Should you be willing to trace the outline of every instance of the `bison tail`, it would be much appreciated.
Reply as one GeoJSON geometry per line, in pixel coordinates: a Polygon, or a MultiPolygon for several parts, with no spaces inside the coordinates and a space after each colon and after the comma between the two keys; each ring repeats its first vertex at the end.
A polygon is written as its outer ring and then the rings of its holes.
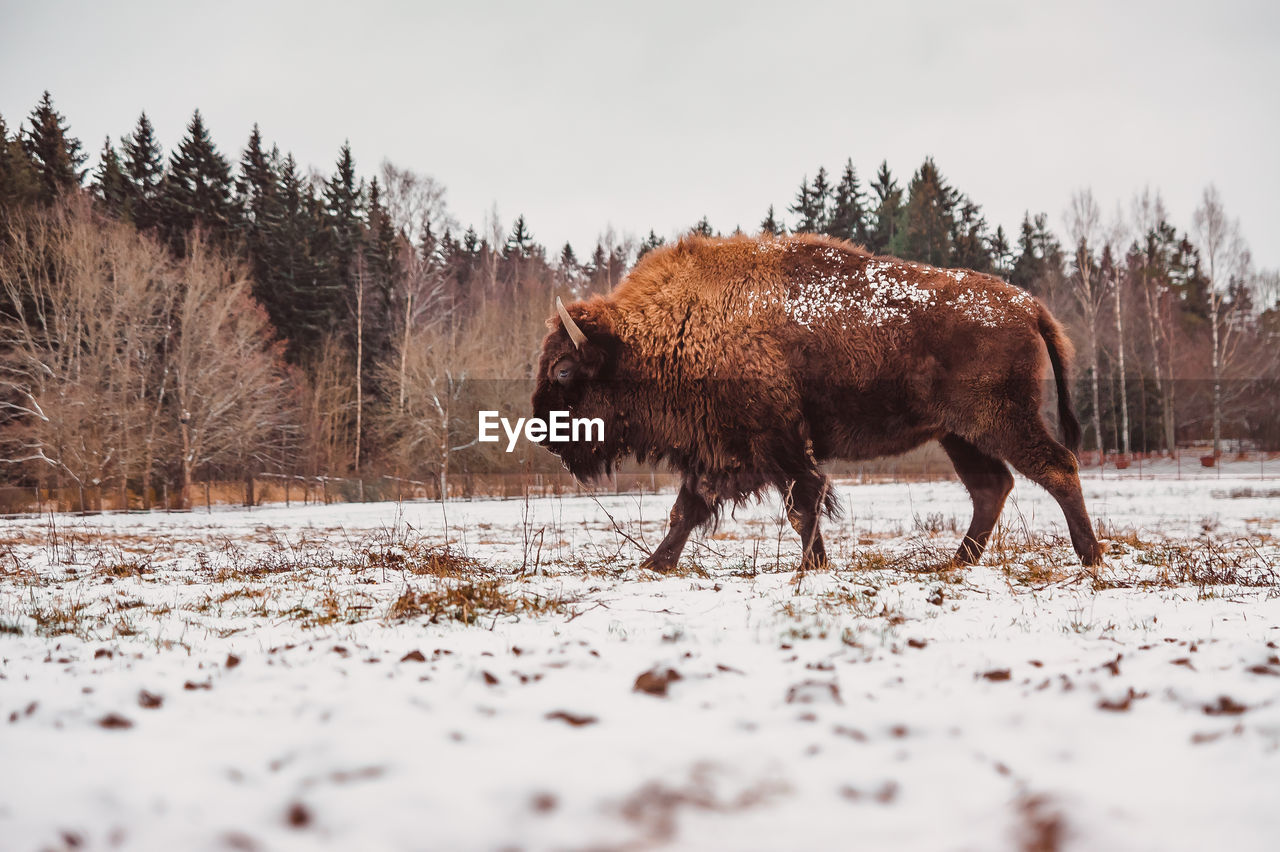
{"type": "Polygon", "coordinates": [[[1072,453],[1078,456],[1081,444],[1081,427],[1072,408],[1069,385],[1069,368],[1073,350],[1072,346],[1061,326],[1044,307],[1040,306],[1038,318],[1038,329],[1045,342],[1056,383],[1060,426],[1063,434],[1063,442],[1072,453]]]}

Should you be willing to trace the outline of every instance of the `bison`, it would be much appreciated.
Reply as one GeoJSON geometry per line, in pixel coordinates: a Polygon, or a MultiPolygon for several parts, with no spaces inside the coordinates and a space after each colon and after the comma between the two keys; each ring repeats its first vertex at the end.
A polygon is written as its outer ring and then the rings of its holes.
{"type": "Polygon", "coordinates": [[[1068,393],[1069,340],[1044,304],[990,274],[934,267],[871,254],[847,242],[812,235],[767,236],[689,237],[649,252],[610,294],[565,306],[559,299],[542,346],[532,404],[539,418],[560,410],[605,421],[604,441],[544,443],[582,482],[596,479],[624,457],[671,466],[683,476],[666,536],[642,565],[662,572],[675,567],[692,530],[713,520],[726,502],[741,502],[773,485],[783,493],[788,518],[803,543],[802,570],[826,565],[818,517],[838,510],[821,463],[834,459],[859,460],[899,454],[936,439],[946,451],[975,506],[972,521],[954,558],[965,565],[978,562],[1014,482],[1006,462],[1051,493],[1065,514],[1074,549],[1085,566],[1098,566],[1103,553],[1086,512],[1076,463],[1081,432],[1068,393]],[[1056,381],[1058,416],[1066,445],[1052,437],[1040,415],[1046,355],[1056,381]]]}

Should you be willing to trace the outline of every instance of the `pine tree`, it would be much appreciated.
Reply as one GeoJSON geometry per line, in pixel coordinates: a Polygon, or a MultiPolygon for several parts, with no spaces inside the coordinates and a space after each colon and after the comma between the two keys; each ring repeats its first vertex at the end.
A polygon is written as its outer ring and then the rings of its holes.
{"type": "Polygon", "coordinates": [[[637,258],[637,262],[649,252],[661,246],[665,243],[664,239],[656,235],[655,231],[651,229],[646,238],[642,241],[638,250],[637,258]]]}
{"type": "Polygon", "coordinates": [[[260,131],[256,122],[240,162],[240,172],[236,179],[236,202],[241,211],[239,227],[242,248],[254,273],[255,295],[264,305],[268,299],[266,291],[275,275],[273,249],[279,243],[274,232],[281,227],[284,214],[280,193],[280,168],[278,150],[274,149],[269,153],[263,151],[260,131]]]}
{"type": "Polygon", "coordinates": [[[519,215],[513,224],[512,231],[505,244],[503,252],[504,258],[514,258],[518,260],[528,258],[533,252],[534,243],[523,215],[519,215]]]}
{"type": "Polygon", "coordinates": [[[128,181],[117,153],[108,136],[104,142],[99,164],[94,174],[92,188],[95,195],[111,215],[121,218],[128,218],[128,181]]]}
{"type": "Polygon", "coordinates": [[[38,186],[35,172],[17,134],[11,138],[2,115],[0,117],[0,223],[2,223],[6,214],[28,204],[34,203],[38,195],[38,186]]]}
{"type": "Polygon", "coordinates": [[[825,167],[819,167],[811,189],[811,200],[815,210],[815,216],[812,223],[812,233],[822,233],[826,231],[829,221],[832,190],[828,178],[825,167]]]}
{"type": "Polygon", "coordinates": [[[559,285],[567,288],[570,296],[576,299],[582,297],[585,281],[582,267],[571,244],[566,241],[559,255],[556,270],[556,278],[559,285]]]}
{"type": "Polygon", "coordinates": [[[403,307],[396,286],[398,236],[389,214],[381,199],[381,188],[376,177],[370,183],[367,207],[367,229],[363,244],[364,273],[366,292],[364,309],[366,318],[364,331],[366,356],[365,363],[372,373],[378,359],[391,355],[392,335],[403,307]]]}
{"type": "Polygon", "coordinates": [[[704,215],[700,220],[691,227],[690,232],[691,234],[709,237],[713,236],[714,232],[709,222],[708,217],[704,215]]]}
{"type": "Polygon", "coordinates": [[[1002,277],[1009,277],[1013,263],[1012,250],[1002,225],[998,225],[995,233],[991,239],[989,245],[992,262],[992,272],[1002,277]]]}
{"type": "Polygon", "coordinates": [[[333,299],[317,302],[328,312],[331,326],[337,327],[347,319],[346,305],[355,297],[357,283],[356,259],[361,247],[364,225],[361,214],[365,204],[365,191],[363,182],[358,180],[349,142],[344,142],[339,154],[334,175],[324,184],[323,203],[325,226],[318,256],[324,265],[323,274],[327,281],[317,294],[318,299],[333,299]]]}
{"type": "Polygon", "coordinates": [[[773,205],[770,205],[766,217],[760,224],[760,231],[762,235],[770,235],[781,236],[785,235],[786,231],[785,227],[776,219],[773,205]]]}
{"type": "Polygon", "coordinates": [[[789,209],[798,216],[798,221],[794,231],[798,233],[824,233],[828,221],[831,190],[824,167],[820,167],[811,187],[806,176],[803,180],[797,194],[795,202],[789,209]]]}
{"type": "Polygon", "coordinates": [[[123,141],[123,166],[127,181],[128,198],[126,205],[128,216],[139,230],[144,231],[155,227],[162,217],[161,198],[164,170],[163,151],[155,137],[154,130],[144,110],[140,115],[133,133],[123,141]]]}
{"type": "Polygon", "coordinates": [[[1042,212],[1033,218],[1027,213],[1021,223],[1016,254],[1009,277],[1011,283],[1052,304],[1057,302],[1057,293],[1065,281],[1065,258],[1060,244],[1048,226],[1048,216],[1042,212]]]}
{"type": "Polygon", "coordinates": [[[49,204],[62,193],[80,187],[86,173],[82,168],[88,156],[82,152],[79,140],[70,136],[63,116],[54,109],[50,93],[46,90],[29,117],[29,127],[21,133],[21,143],[37,177],[39,201],[49,204]]]}
{"type": "Polygon", "coordinates": [[[876,205],[873,225],[869,231],[868,248],[875,254],[901,254],[902,227],[905,211],[902,204],[902,190],[892,176],[886,161],[882,161],[871,188],[875,195],[876,205]]]}
{"type": "Polygon", "coordinates": [[[280,337],[287,342],[286,355],[294,363],[304,363],[315,353],[323,335],[330,327],[334,304],[339,298],[318,257],[318,244],[322,242],[324,224],[321,204],[299,171],[291,153],[278,168],[276,194],[279,200],[279,221],[265,232],[262,253],[270,262],[261,274],[256,294],[266,309],[280,337]]]}
{"type": "Polygon", "coordinates": [[[952,255],[953,212],[956,202],[955,195],[944,179],[931,158],[926,158],[913,177],[908,189],[908,198],[906,208],[906,231],[902,254],[905,259],[921,261],[936,266],[945,266],[950,262],[952,255]]]}
{"type": "Polygon", "coordinates": [[[957,205],[959,212],[953,220],[951,234],[952,251],[950,265],[985,273],[991,271],[993,267],[992,255],[986,231],[986,223],[979,206],[966,196],[962,196],[958,201],[957,205]]]}
{"type": "Polygon", "coordinates": [[[596,292],[606,292],[610,287],[609,255],[602,242],[598,242],[586,269],[590,289],[596,292]]]}
{"type": "Polygon", "coordinates": [[[570,242],[566,242],[562,248],[559,258],[558,264],[560,269],[570,272],[575,272],[579,269],[579,264],[574,250],[570,242]]]}
{"type": "Polygon", "coordinates": [[[851,158],[846,162],[840,182],[837,186],[834,195],[833,209],[826,230],[829,235],[863,245],[869,240],[863,196],[851,158]]]}
{"type": "Polygon", "coordinates": [[[192,229],[201,228],[216,242],[224,242],[230,239],[237,219],[235,206],[232,200],[232,181],[230,164],[216,149],[197,109],[187,127],[187,134],[172,156],[162,186],[162,204],[164,219],[159,223],[162,234],[173,250],[180,255],[185,252],[185,240],[192,229]]]}
{"type": "Polygon", "coordinates": [[[270,153],[264,151],[259,127],[255,122],[240,161],[240,172],[235,181],[237,203],[242,211],[242,227],[249,231],[253,225],[265,225],[271,217],[271,208],[275,201],[276,179],[272,161],[278,154],[274,151],[270,153]]]}

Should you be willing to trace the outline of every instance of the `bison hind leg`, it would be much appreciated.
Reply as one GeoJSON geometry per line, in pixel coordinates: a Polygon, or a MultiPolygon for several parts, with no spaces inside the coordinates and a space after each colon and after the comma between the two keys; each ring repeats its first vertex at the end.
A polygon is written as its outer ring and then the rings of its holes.
{"type": "Polygon", "coordinates": [[[824,570],[828,564],[825,548],[819,528],[819,518],[822,513],[833,515],[837,513],[839,507],[832,490],[830,481],[817,469],[808,469],[792,480],[784,490],[784,503],[789,521],[801,539],[803,550],[801,570],[824,570]]]}
{"type": "Polygon", "coordinates": [[[1000,454],[1021,473],[1048,491],[1055,499],[1064,513],[1073,546],[1084,566],[1092,568],[1102,564],[1105,547],[1097,540],[1085,506],[1076,458],[1068,449],[1051,436],[1037,414],[1030,413],[1018,420],[1003,438],[1000,454]]]}
{"type": "Polygon", "coordinates": [[[957,563],[972,565],[979,561],[1014,483],[1013,477],[1002,461],[981,451],[972,444],[955,434],[948,434],[941,439],[940,443],[952,462],[961,481],[969,492],[974,508],[971,523],[954,558],[957,563]]]}

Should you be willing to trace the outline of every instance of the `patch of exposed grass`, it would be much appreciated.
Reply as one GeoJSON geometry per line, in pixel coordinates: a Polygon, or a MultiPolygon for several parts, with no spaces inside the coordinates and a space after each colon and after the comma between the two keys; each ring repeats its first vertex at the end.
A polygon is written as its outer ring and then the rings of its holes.
{"type": "Polygon", "coordinates": [[[475,560],[447,545],[436,545],[419,541],[407,544],[368,548],[363,551],[364,564],[367,568],[409,573],[419,576],[450,577],[456,578],[483,571],[482,566],[475,560]]]}
{"type": "Polygon", "coordinates": [[[54,602],[47,606],[37,606],[28,613],[36,622],[38,634],[49,637],[70,634],[84,638],[87,630],[86,621],[88,605],[81,601],[54,602]]]}
{"type": "Polygon", "coordinates": [[[138,559],[125,559],[99,562],[94,568],[94,573],[100,576],[119,578],[139,577],[154,570],[149,561],[138,559]]]}
{"type": "Polygon", "coordinates": [[[475,624],[480,618],[528,614],[535,615],[564,612],[568,603],[564,599],[512,590],[509,584],[497,579],[480,579],[455,582],[443,582],[432,588],[424,590],[406,589],[388,609],[387,619],[401,621],[426,617],[433,623],[445,621],[457,621],[467,624],[475,624]]]}

